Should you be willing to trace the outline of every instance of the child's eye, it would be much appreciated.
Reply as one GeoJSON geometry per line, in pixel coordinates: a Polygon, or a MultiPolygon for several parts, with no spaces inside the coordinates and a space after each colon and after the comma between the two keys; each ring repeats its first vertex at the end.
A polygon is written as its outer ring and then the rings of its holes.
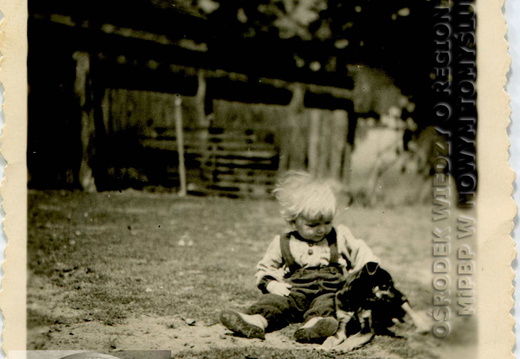
{"type": "MultiPolygon", "coordinates": [[[[306,225],[309,227],[313,228],[318,226],[321,224],[319,223],[307,223],[306,225]]],[[[323,222],[324,225],[329,225],[333,222],[328,221],[327,222],[323,222]]]]}

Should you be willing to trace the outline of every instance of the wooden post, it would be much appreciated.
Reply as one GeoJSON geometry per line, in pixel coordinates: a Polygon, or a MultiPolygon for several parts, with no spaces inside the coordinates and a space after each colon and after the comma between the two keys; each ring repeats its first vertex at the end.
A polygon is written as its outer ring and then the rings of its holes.
{"type": "Polygon", "coordinates": [[[82,155],[79,172],[79,181],[83,189],[88,192],[96,192],[96,187],[91,166],[91,156],[94,146],[95,129],[91,87],[90,70],[90,54],[78,51],[73,54],[73,57],[76,61],[76,77],[74,85],[74,92],[78,99],[81,113],[81,131],[82,155]]]}
{"type": "Polygon", "coordinates": [[[103,96],[101,105],[103,129],[103,134],[108,134],[109,132],[109,126],[111,113],[110,112],[110,107],[112,103],[112,96],[113,98],[112,90],[108,89],[104,89],[103,96]]]}
{"type": "Polygon", "coordinates": [[[200,153],[204,153],[202,156],[202,161],[205,162],[208,160],[205,149],[208,143],[207,142],[209,134],[210,121],[206,114],[207,88],[207,84],[204,70],[200,69],[197,74],[198,86],[195,98],[196,122],[196,127],[197,127],[195,136],[198,140],[197,143],[198,145],[196,150],[200,153]]]}
{"type": "Polygon", "coordinates": [[[342,173],[342,158],[344,154],[344,149],[346,140],[347,126],[347,113],[343,110],[336,110],[331,114],[333,115],[332,122],[332,131],[330,139],[331,141],[330,164],[330,176],[339,181],[342,173]]]}
{"type": "Polygon", "coordinates": [[[347,127],[346,140],[343,159],[342,180],[346,187],[349,188],[351,177],[351,161],[357,123],[357,120],[354,116],[353,112],[347,112],[347,127]]]}
{"type": "Polygon", "coordinates": [[[197,128],[208,128],[208,123],[205,112],[206,90],[207,88],[205,75],[203,70],[199,70],[197,74],[198,84],[197,92],[195,96],[196,107],[197,119],[197,128]]]}
{"type": "Polygon", "coordinates": [[[318,168],[319,154],[320,128],[320,110],[316,109],[312,109],[310,112],[309,134],[308,153],[308,172],[313,175],[317,175],[318,168]]]}
{"type": "Polygon", "coordinates": [[[303,106],[305,91],[305,89],[302,84],[293,84],[292,87],[293,96],[287,108],[288,110],[287,118],[282,125],[281,131],[279,171],[282,172],[291,169],[301,168],[302,164],[301,158],[305,159],[305,153],[296,153],[302,149],[297,142],[306,140],[299,135],[300,131],[297,130],[301,124],[298,120],[302,113],[304,106],[303,106]]]}
{"type": "Polygon", "coordinates": [[[342,181],[345,185],[348,189],[349,188],[351,175],[351,166],[352,150],[352,146],[350,143],[346,142],[344,150],[343,158],[342,177],[342,181]]]}
{"type": "Polygon", "coordinates": [[[330,165],[331,142],[332,128],[332,115],[331,111],[327,110],[323,110],[321,113],[320,127],[321,127],[320,135],[319,152],[319,158],[317,172],[319,176],[327,177],[329,175],[330,165]]]}
{"type": "Polygon", "coordinates": [[[303,105],[299,111],[295,113],[292,123],[293,127],[291,133],[291,145],[290,152],[291,150],[289,169],[300,170],[305,170],[306,166],[308,129],[308,123],[309,117],[307,112],[303,111],[303,105]]]}
{"type": "Polygon", "coordinates": [[[177,145],[178,152],[179,168],[180,186],[179,195],[182,197],[186,196],[187,192],[186,177],[186,171],[184,159],[184,147],[183,132],[182,115],[182,111],[181,107],[182,101],[181,97],[178,95],[175,99],[174,106],[175,104],[175,122],[177,145]]]}
{"type": "Polygon", "coordinates": [[[166,103],[165,102],[164,109],[164,125],[166,129],[171,129],[173,124],[174,126],[175,124],[176,110],[175,99],[172,105],[170,97],[166,103]]]}

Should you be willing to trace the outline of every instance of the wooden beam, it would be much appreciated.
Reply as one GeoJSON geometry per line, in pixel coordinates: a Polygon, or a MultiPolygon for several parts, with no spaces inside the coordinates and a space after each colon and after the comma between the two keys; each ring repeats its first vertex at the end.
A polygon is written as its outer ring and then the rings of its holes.
{"type": "Polygon", "coordinates": [[[186,170],[184,158],[184,146],[183,133],[182,114],[181,103],[182,105],[182,100],[180,96],[175,97],[175,123],[177,142],[177,148],[179,164],[179,169],[180,185],[179,196],[185,197],[187,193],[186,174],[186,170]]]}
{"type": "MultiPolygon", "coordinates": [[[[206,79],[211,78],[224,78],[231,81],[242,82],[250,82],[255,81],[278,88],[288,88],[295,85],[301,87],[305,91],[317,94],[329,95],[336,98],[352,100],[353,96],[353,91],[348,89],[300,82],[289,82],[284,80],[268,78],[263,77],[253,80],[248,75],[234,72],[230,72],[223,70],[212,70],[204,69],[204,76],[206,79]]],[[[198,69],[182,65],[170,64],[169,69],[173,72],[179,72],[189,76],[198,76],[200,70],[198,69]]]]}
{"type": "Polygon", "coordinates": [[[197,74],[198,84],[197,92],[195,96],[196,107],[197,119],[197,127],[202,128],[206,128],[210,126],[206,117],[205,109],[206,97],[206,88],[207,88],[205,72],[203,70],[199,70],[197,74]]]}
{"type": "Polygon", "coordinates": [[[333,130],[330,139],[331,143],[330,162],[330,176],[335,179],[339,181],[341,177],[342,173],[342,159],[344,155],[344,150],[347,137],[347,115],[346,111],[342,110],[336,110],[332,112],[332,122],[333,130]]]}
{"type": "MultiPolygon", "coordinates": [[[[264,84],[278,88],[287,89],[292,83],[299,83],[307,92],[319,95],[328,95],[335,98],[353,100],[353,91],[349,89],[306,82],[307,75],[303,74],[295,75],[299,81],[293,82],[276,78],[251,76],[244,73],[209,68],[215,63],[211,59],[203,42],[186,43],[192,40],[182,38],[173,40],[163,34],[123,27],[106,22],[102,22],[93,27],[87,23],[79,23],[76,18],[69,15],[55,13],[51,14],[41,14],[37,13],[31,15],[31,21],[36,21],[42,32],[46,32],[44,25],[49,24],[64,26],[63,33],[75,31],[82,35],[79,41],[67,45],[85,50],[90,42],[94,42],[97,46],[91,51],[91,55],[96,55],[100,58],[118,64],[118,59],[126,59],[126,64],[134,67],[156,71],[160,73],[166,71],[194,77],[198,76],[200,70],[204,71],[205,79],[216,78],[226,78],[232,81],[264,84]],[[180,64],[180,63],[189,64],[190,66],[180,64]]],[[[346,81],[352,78],[345,76],[346,81]]],[[[76,40],[76,37],[68,36],[76,40]]]]}
{"type": "Polygon", "coordinates": [[[310,109],[309,129],[308,150],[308,172],[315,176],[318,174],[319,153],[320,131],[320,109],[310,109]]]}
{"type": "Polygon", "coordinates": [[[91,156],[94,146],[95,127],[93,107],[91,98],[92,94],[90,86],[90,55],[85,52],[75,52],[73,56],[76,61],[76,77],[74,85],[75,94],[78,100],[81,113],[81,132],[82,154],[79,173],[79,181],[83,189],[88,192],[95,192],[97,189],[95,183],[91,166],[91,156]]]}
{"type": "Polygon", "coordinates": [[[305,157],[306,153],[305,146],[306,138],[301,136],[299,130],[301,127],[302,119],[302,115],[304,107],[304,88],[299,84],[292,84],[290,88],[293,92],[293,96],[288,106],[288,112],[287,119],[281,124],[283,127],[281,132],[279,171],[282,172],[292,169],[304,169],[305,165],[305,157]]]}

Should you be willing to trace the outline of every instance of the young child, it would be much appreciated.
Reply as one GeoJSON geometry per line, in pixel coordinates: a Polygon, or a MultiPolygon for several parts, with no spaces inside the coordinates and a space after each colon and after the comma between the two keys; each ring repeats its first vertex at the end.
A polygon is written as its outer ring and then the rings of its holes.
{"type": "Polygon", "coordinates": [[[300,342],[321,342],[326,338],[335,334],[339,325],[336,315],[336,294],[345,284],[347,276],[362,269],[364,265],[370,262],[379,263],[378,259],[363,241],[355,238],[347,227],[341,225],[336,228],[332,225],[336,212],[336,199],[332,189],[327,182],[315,179],[306,173],[292,171],[281,179],[275,188],[274,193],[279,203],[283,217],[292,228],[291,232],[275,236],[262,259],[257,266],[257,285],[264,295],[244,313],[232,310],[225,310],[221,312],[220,318],[223,325],[237,334],[250,338],[265,338],[265,331],[279,329],[292,322],[301,322],[305,323],[295,332],[295,339],[300,342]]]}

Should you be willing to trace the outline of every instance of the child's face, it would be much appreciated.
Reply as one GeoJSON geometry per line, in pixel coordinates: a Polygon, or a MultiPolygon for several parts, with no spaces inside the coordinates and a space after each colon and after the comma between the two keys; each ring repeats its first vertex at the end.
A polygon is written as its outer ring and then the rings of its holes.
{"type": "Polygon", "coordinates": [[[306,218],[300,215],[294,222],[294,227],[299,234],[305,239],[314,242],[320,242],[332,229],[332,218],[320,218],[311,220],[306,218]]]}

